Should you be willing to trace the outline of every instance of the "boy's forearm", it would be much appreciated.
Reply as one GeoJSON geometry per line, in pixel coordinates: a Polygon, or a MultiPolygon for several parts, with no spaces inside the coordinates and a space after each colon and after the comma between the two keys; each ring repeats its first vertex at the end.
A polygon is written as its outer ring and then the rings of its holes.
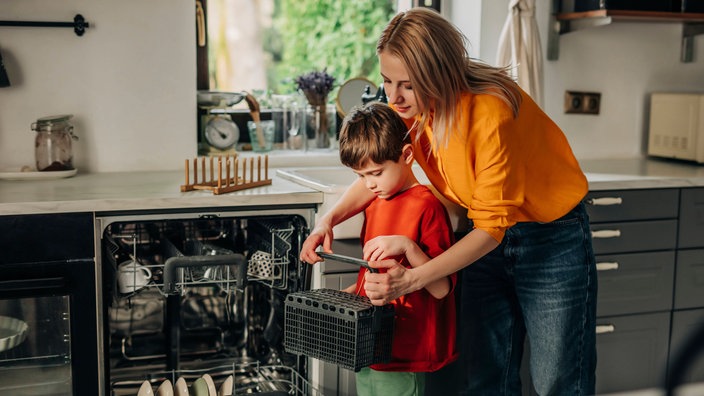
{"type": "Polygon", "coordinates": [[[321,220],[327,222],[332,226],[337,225],[359,213],[367,207],[370,202],[374,199],[375,195],[368,189],[364,185],[360,178],[349,186],[335,204],[332,209],[321,217],[321,220]]]}
{"type": "MultiPolygon", "coordinates": [[[[430,260],[430,259],[416,243],[409,239],[409,243],[405,255],[410,265],[415,268],[424,264],[430,260]]],[[[428,284],[425,288],[434,298],[439,299],[444,298],[450,292],[450,281],[448,277],[444,277],[428,284]]]]}

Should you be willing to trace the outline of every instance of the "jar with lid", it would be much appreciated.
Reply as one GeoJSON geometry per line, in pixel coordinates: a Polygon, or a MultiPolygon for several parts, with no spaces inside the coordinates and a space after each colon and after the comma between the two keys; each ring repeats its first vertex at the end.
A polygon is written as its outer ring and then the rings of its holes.
{"type": "Polygon", "coordinates": [[[36,122],[31,124],[31,129],[37,132],[35,139],[35,153],[36,167],[38,171],[61,171],[74,169],[73,163],[72,144],[72,140],[78,139],[73,133],[73,127],[69,122],[73,115],[55,115],[39,118],[36,122]]]}

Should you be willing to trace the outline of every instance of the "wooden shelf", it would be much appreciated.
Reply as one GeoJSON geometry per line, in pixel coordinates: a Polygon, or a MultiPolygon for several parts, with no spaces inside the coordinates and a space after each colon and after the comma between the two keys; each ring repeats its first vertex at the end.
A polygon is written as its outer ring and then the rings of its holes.
{"type": "Polygon", "coordinates": [[[554,16],[559,21],[568,21],[587,18],[600,18],[609,17],[616,21],[645,22],[672,22],[676,23],[691,22],[704,22],[704,13],[687,13],[665,12],[641,11],[613,10],[596,10],[592,11],[567,13],[561,13],[554,16]]]}
{"type": "MultiPolygon", "coordinates": [[[[693,62],[693,41],[695,36],[704,34],[704,13],[687,13],[619,10],[595,10],[583,12],[559,13],[553,12],[550,19],[550,27],[548,31],[548,38],[547,59],[556,61],[559,57],[559,36],[568,33],[584,29],[607,25],[616,22],[672,23],[681,23],[682,27],[681,62],[693,62]]],[[[555,5],[557,0],[553,0],[553,8],[555,5]]]]}

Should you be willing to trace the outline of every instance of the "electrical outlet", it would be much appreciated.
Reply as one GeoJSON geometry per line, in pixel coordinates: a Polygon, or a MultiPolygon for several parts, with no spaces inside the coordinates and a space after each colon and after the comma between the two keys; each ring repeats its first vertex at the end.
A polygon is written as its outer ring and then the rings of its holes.
{"type": "Polygon", "coordinates": [[[589,92],[567,91],[566,90],[564,104],[565,113],[572,114],[592,114],[594,115],[599,114],[600,106],[601,94],[596,92],[589,92]]]}

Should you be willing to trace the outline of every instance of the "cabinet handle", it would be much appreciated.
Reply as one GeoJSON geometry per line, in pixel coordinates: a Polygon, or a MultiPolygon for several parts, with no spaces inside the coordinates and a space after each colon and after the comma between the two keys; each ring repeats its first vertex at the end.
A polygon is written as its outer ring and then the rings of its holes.
{"type": "Polygon", "coordinates": [[[605,325],[597,325],[596,328],[596,334],[602,334],[611,333],[615,332],[615,326],[612,324],[607,324],[605,325]]]}
{"type": "Polygon", "coordinates": [[[592,238],[616,238],[621,236],[621,234],[620,230],[596,230],[598,231],[593,231],[591,232],[592,238]]]}
{"type": "Polygon", "coordinates": [[[620,267],[618,262],[599,262],[601,263],[596,263],[596,267],[597,271],[601,271],[616,270],[620,267]]]}
{"type": "Polygon", "coordinates": [[[619,205],[623,203],[623,199],[620,197],[603,197],[601,198],[591,198],[587,200],[586,201],[587,204],[595,206],[604,206],[619,205]]]}

